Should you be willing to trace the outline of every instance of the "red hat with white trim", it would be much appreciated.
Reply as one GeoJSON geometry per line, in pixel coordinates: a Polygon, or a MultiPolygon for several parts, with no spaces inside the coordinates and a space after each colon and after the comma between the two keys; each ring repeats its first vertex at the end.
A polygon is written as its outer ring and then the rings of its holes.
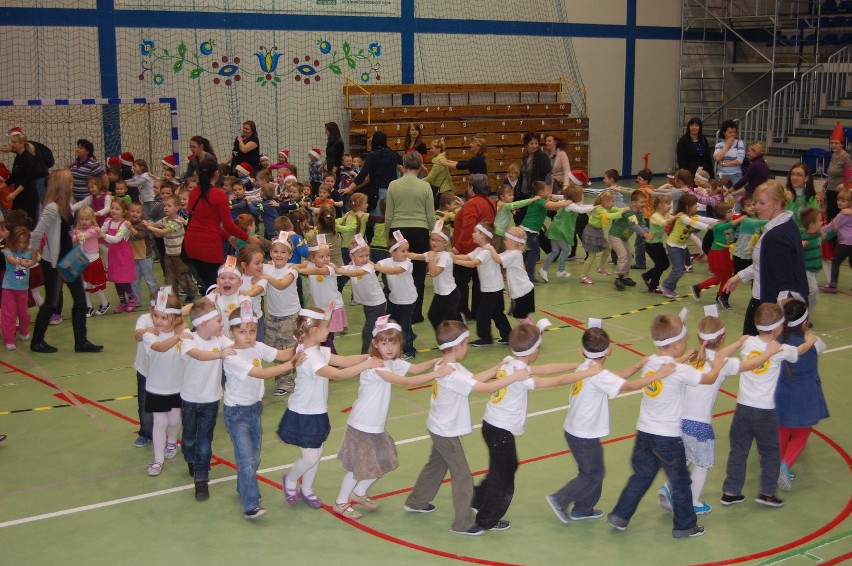
{"type": "Polygon", "coordinates": [[[321,150],[317,148],[312,148],[308,153],[309,156],[312,156],[319,160],[320,158],[321,160],[321,150]]]}
{"type": "Polygon", "coordinates": [[[569,179],[575,184],[580,186],[584,185],[591,185],[591,182],[590,182],[586,172],[582,169],[572,169],[568,174],[569,179]]]}
{"type": "Polygon", "coordinates": [[[843,128],[841,122],[838,121],[830,137],[830,141],[837,141],[843,143],[845,137],[843,128]]]}
{"type": "Polygon", "coordinates": [[[174,156],[170,154],[170,155],[165,156],[161,161],[162,164],[166,167],[173,169],[177,168],[176,167],[174,156]]]}
{"type": "Polygon", "coordinates": [[[120,168],[122,164],[122,162],[120,158],[116,156],[109,156],[107,159],[107,163],[108,167],[116,167],[120,168]]]}
{"type": "Polygon", "coordinates": [[[22,129],[18,126],[14,126],[8,131],[9,132],[5,135],[10,136],[17,134],[25,135],[22,129]]]}
{"type": "Polygon", "coordinates": [[[125,166],[132,166],[135,160],[135,159],[132,153],[127,150],[120,155],[121,164],[125,166]]]}
{"type": "Polygon", "coordinates": [[[279,158],[284,160],[287,161],[289,157],[289,153],[290,153],[288,149],[283,149],[278,152],[278,154],[279,158]]]}
{"type": "Polygon", "coordinates": [[[269,158],[266,154],[262,153],[260,153],[259,157],[259,161],[261,162],[265,161],[269,162],[269,158]]]}
{"type": "Polygon", "coordinates": [[[246,162],[242,162],[235,168],[236,172],[240,175],[244,177],[249,177],[253,174],[254,170],[252,166],[246,162]]]}

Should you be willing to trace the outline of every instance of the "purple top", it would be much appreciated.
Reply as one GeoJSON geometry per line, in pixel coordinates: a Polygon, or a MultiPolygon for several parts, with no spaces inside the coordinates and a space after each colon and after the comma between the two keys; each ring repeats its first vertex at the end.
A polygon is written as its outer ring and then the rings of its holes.
{"type": "Polygon", "coordinates": [[[732,188],[736,190],[744,187],[746,191],[746,195],[751,195],[758,186],[768,180],[770,173],[769,168],[762,155],[752,160],[741,179],[734,184],[732,188]]]}
{"type": "Polygon", "coordinates": [[[836,232],[838,243],[844,245],[852,245],[852,215],[840,213],[829,223],[822,227],[822,232],[826,233],[832,230],[836,232]]]}

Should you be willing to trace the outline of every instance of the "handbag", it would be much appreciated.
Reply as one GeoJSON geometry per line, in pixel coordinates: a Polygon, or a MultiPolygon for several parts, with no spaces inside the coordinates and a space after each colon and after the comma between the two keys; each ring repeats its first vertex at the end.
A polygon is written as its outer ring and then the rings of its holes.
{"type": "Polygon", "coordinates": [[[68,283],[75,281],[83,272],[90,262],[82,247],[78,245],[70,250],[67,254],[58,261],[57,268],[63,280],[68,283]]]}

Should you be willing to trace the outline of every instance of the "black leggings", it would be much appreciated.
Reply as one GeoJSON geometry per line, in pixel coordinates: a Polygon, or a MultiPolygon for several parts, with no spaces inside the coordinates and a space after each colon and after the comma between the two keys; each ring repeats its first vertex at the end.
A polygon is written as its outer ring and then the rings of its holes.
{"type": "Polygon", "coordinates": [[[852,267],[852,245],[840,244],[838,243],[835,248],[831,268],[831,275],[830,284],[836,287],[838,281],[840,269],[844,261],[848,259],[850,267],[852,267]]]}
{"type": "MultiPolygon", "coordinates": [[[[32,344],[37,344],[44,341],[45,334],[51,317],[61,303],[63,281],[60,277],[58,270],[48,262],[42,259],[40,262],[44,278],[45,300],[36,315],[32,337],[32,344]]],[[[87,309],[82,276],[71,282],[65,282],[71,294],[73,302],[72,314],[75,343],[79,344],[87,340],[86,331],[86,321],[85,314],[87,309]]]]}
{"type": "Polygon", "coordinates": [[[648,285],[649,290],[653,290],[658,288],[662,274],[669,268],[670,262],[663,243],[646,243],[645,251],[654,263],[653,267],[641,275],[648,285]]]}
{"type": "Polygon", "coordinates": [[[441,295],[435,294],[427,315],[430,322],[435,330],[441,322],[447,320],[461,320],[459,312],[459,298],[460,294],[458,288],[454,288],[452,292],[447,295],[441,295]]]}
{"type": "Polygon", "coordinates": [[[491,321],[494,321],[500,336],[500,340],[507,341],[511,330],[511,326],[504,312],[505,308],[502,290],[491,292],[481,292],[479,302],[476,313],[477,332],[479,339],[489,343],[493,341],[491,331],[491,321]]]}

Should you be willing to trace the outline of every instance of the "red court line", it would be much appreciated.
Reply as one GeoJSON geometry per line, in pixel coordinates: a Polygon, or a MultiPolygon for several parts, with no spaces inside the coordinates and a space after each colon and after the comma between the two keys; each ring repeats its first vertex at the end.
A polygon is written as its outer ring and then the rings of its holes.
{"type": "MultiPolygon", "coordinates": [[[[587,329],[584,324],[576,319],[559,315],[542,309],[537,309],[541,312],[550,316],[554,317],[571,326],[584,331],[587,329]]],[[[631,344],[616,343],[615,341],[610,341],[618,347],[637,355],[643,357],[647,355],[629,347],[631,344]]]]}
{"type": "Polygon", "coordinates": [[[830,566],[843,563],[847,561],[852,560],[852,552],[848,552],[842,555],[826,561],[821,563],[825,566],[830,566]]]}

